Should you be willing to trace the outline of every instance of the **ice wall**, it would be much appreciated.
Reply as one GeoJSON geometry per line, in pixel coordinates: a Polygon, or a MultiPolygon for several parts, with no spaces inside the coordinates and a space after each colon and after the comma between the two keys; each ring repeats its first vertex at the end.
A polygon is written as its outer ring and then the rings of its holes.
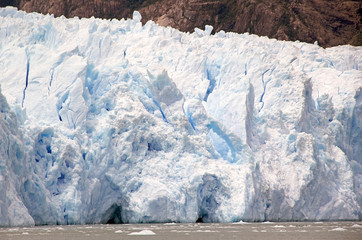
{"type": "Polygon", "coordinates": [[[29,214],[27,209],[23,203],[20,194],[20,190],[23,178],[26,178],[26,165],[24,149],[15,114],[11,112],[9,107],[3,95],[0,92],[0,162],[0,225],[10,226],[13,225],[27,225],[34,224],[34,220],[29,214]]]}
{"type": "Polygon", "coordinates": [[[153,222],[235,221],[244,220],[316,220],[361,219],[362,189],[361,185],[362,169],[362,124],[361,120],[362,104],[362,48],[347,46],[325,49],[307,43],[278,41],[252,35],[220,32],[212,36],[210,26],[191,34],[158,26],[151,21],[142,26],[140,13],[135,12],[132,20],[70,19],[25,13],[12,8],[2,8],[0,12],[0,83],[2,88],[1,135],[1,176],[0,225],[153,222]]]}

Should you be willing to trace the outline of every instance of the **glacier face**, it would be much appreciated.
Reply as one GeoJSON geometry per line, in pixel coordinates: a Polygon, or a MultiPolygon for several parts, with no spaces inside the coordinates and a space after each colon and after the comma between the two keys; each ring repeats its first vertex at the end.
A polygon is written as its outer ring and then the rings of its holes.
{"type": "Polygon", "coordinates": [[[318,46],[299,42],[285,42],[252,35],[220,32],[210,36],[212,28],[198,29],[192,34],[158,26],[151,21],[142,26],[140,13],[135,12],[132,19],[125,20],[77,19],[56,18],[33,13],[27,14],[12,8],[2,8],[0,12],[0,190],[0,225],[65,224],[151,222],[237,221],[362,219],[362,47],[345,46],[323,49],[318,46]]]}

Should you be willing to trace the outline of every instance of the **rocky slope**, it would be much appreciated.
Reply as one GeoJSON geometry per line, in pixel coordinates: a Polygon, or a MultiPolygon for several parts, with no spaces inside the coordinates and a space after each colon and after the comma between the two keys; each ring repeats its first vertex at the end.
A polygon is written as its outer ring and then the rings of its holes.
{"type": "Polygon", "coordinates": [[[242,33],[247,32],[281,40],[298,40],[312,43],[316,41],[323,47],[329,47],[343,44],[362,45],[362,34],[361,29],[362,19],[362,1],[356,1],[332,0],[328,1],[320,0],[293,0],[287,1],[275,0],[194,0],[88,0],[5,0],[1,5],[12,5],[29,12],[34,11],[44,13],[50,13],[56,16],[79,17],[124,18],[129,17],[134,10],[139,10],[143,17],[143,22],[152,20],[163,26],[170,26],[185,31],[192,32],[195,27],[204,28],[205,24],[212,25],[215,32],[222,30],[242,33]]]}
{"type": "Polygon", "coordinates": [[[188,31],[192,30],[194,26],[201,27],[205,24],[209,24],[214,26],[216,32],[221,30],[237,32],[240,33],[247,32],[279,39],[282,40],[299,40],[307,42],[311,42],[318,41],[320,45],[327,47],[332,46],[349,43],[358,44],[357,36],[360,31],[360,24],[361,10],[357,11],[361,6],[361,2],[345,1],[295,0],[289,1],[277,1],[273,0],[261,1],[255,1],[251,0],[247,1],[237,0],[213,1],[201,1],[197,0],[181,1],[172,1],[168,0],[168,5],[164,1],[145,7],[140,10],[145,19],[152,19],[162,25],[169,25],[180,29],[184,31],[188,31]]]}

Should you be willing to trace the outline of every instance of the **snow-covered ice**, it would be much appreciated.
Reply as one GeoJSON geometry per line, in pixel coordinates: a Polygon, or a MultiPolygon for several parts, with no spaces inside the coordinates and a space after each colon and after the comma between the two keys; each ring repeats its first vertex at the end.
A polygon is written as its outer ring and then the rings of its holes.
{"type": "Polygon", "coordinates": [[[315,220],[362,219],[362,47],[342,46],[325,49],[313,44],[279,41],[253,35],[220,32],[210,36],[212,28],[198,29],[192,34],[159,26],[150,21],[142,26],[140,13],[135,12],[132,19],[124,20],[78,19],[55,18],[51,15],[29,14],[9,7],[0,9],[0,226],[44,224],[126,223],[153,222],[238,222],[242,220],[276,221],[285,220],[315,220]]]}

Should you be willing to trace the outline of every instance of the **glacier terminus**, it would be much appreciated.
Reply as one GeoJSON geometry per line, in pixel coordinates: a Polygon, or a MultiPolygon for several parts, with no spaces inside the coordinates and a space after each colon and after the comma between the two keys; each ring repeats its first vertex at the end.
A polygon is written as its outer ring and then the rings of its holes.
{"type": "Polygon", "coordinates": [[[19,11],[15,7],[0,8],[0,226],[11,226],[54,224],[185,222],[284,221],[322,220],[362,220],[362,47],[342,46],[324,49],[315,44],[281,41],[253,35],[219,32],[212,35],[212,26],[206,26],[204,30],[196,28],[194,33],[184,33],[169,27],[161,27],[150,21],[142,26],[140,13],[134,12],[133,19],[114,20],[67,18],[19,11]]]}

